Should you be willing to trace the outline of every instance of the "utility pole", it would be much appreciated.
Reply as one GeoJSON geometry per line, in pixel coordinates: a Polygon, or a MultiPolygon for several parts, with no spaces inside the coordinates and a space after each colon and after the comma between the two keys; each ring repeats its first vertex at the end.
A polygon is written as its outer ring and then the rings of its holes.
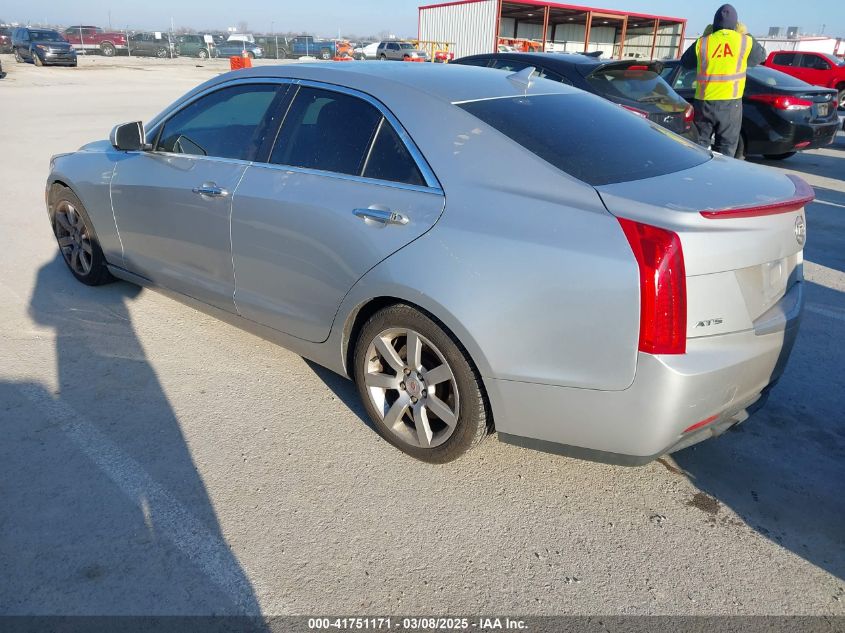
{"type": "Polygon", "coordinates": [[[111,12],[111,11],[109,8],[108,13],[108,17],[109,31],[113,30],[112,29],[111,12]]]}

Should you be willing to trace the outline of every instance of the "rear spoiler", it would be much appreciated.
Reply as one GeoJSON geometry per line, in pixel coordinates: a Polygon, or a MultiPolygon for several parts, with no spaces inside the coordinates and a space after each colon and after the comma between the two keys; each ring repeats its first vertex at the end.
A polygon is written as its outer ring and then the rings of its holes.
{"type": "Polygon", "coordinates": [[[793,175],[786,175],[795,185],[795,192],[792,197],[780,201],[758,205],[750,205],[717,210],[701,210],[699,214],[708,219],[729,219],[755,217],[785,213],[801,209],[815,199],[815,194],[813,188],[801,178],[793,175]]]}
{"type": "Polygon", "coordinates": [[[629,70],[648,71],[653,72],[659,75],[664,69],[665,65],[662,61],[656,60],[647,60],[630,59],[626,60],[610,61],[593,65],[585,65],[580,68],[583,74],[587,76],[599,71],[612,70],[629,70]]]}

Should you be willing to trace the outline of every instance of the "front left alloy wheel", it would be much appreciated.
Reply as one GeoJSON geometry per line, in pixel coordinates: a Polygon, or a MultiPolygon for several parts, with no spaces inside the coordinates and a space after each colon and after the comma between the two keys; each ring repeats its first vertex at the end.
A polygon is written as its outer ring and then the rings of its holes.
{"type": "Polygon", "coordinates": [[[78,197],[68,188],[56,185],[53,190],[51,212],[54,234],[65,263],[75,278],[86,285],[95,286],[111,282],[114,278],[107,269],[105,259],[85,209],[78,197]]]}
{"type": "Polygon", "coordinates": [[[487,435],[490,418],[480,378],[459,343],[437,323],[425,314],[408,305],[398,304],[384,309],[371,317],[363,327],[357,341],[354,358],[354,378],[365,407],[377,430],[386,440],[417,459],[434,463],[445,463],[455,459],[478,444],[487,435]]]}

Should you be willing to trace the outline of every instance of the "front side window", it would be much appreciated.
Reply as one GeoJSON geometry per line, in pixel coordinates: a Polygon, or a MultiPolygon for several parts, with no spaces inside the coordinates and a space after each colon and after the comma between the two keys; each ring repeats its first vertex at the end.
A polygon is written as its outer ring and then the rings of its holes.
{"type": "Polygon", "coordinates": [[[802,57],[801,66],[806,68],[818,70],[830,70],[830,65],[822,56],[805,54],[802,57]]]}
{"type": "Polygon", "coordinates": [[[377,108],[360,98],[343,93],[308,87],[301,87],[289,110],[271,155],[271,163],[423,186],[425,182],[415,162],[390,122],[385,119],[377,108]]]}
{"type": "Polygon", "coordinates": [[[221,89],[201,98],[182,109],[164,124],[156,147],[158,151],[243,160],[255,160],[258,150],[264,141],[265,135],[274,118],[275,112],[274,102],[281,94],[278,84],[233,86],[221,89]]]}

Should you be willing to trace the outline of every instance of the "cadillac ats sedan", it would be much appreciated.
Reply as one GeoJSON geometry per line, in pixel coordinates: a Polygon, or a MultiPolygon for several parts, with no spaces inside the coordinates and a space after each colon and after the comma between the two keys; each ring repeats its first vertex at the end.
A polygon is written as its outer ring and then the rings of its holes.
{"type": "Polygon", "coordinates": [[[194,89],[147,123],[118,124],[109,138],[53,158],[46,189],[49,219],[68,269],[82,283],[99,286],[117,278],[154,288],[273,341],[353,380],[377,431],[396,447],[421,460],[441,463],[456,458],[494,431],[505,442],[610,463],[637,465],[725,431],[759,408],[782,371],[795,339],[803,304],[802,251],[806,235],[804,206],[814,195],[805,182],[762,167],[718,156],[616,105],[558,82],[476,67],[365,63],[264,67],[224,74],[194,89]]]}

